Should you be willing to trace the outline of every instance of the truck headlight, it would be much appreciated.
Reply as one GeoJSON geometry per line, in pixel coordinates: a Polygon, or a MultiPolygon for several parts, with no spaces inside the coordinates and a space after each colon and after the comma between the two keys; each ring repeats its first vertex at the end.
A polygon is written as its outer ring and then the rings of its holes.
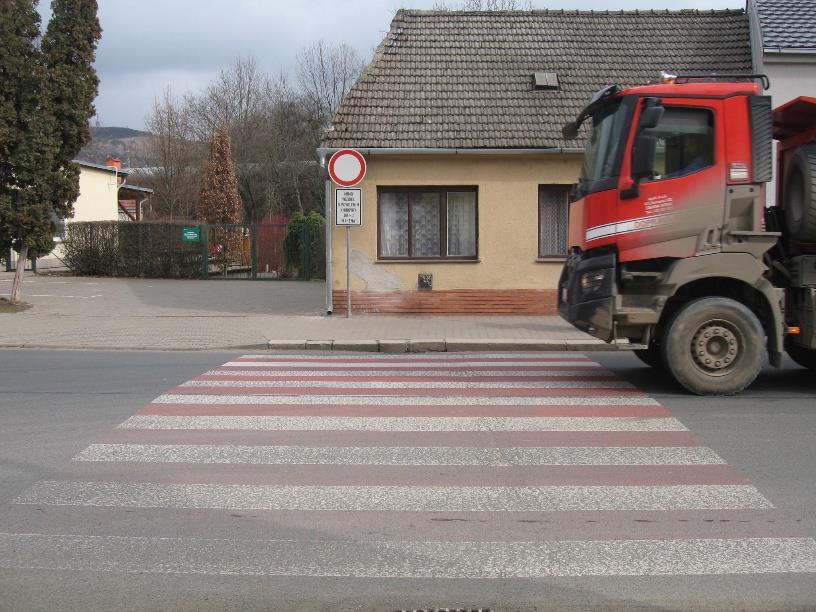
{"type": "Polygon", "coordinates": [[[604,269],[594,270],[581,274],[580,279],[580,284],[582,296],[587,297],[605,297],[612,294],[612,275],[613,269],[604,269]]]}

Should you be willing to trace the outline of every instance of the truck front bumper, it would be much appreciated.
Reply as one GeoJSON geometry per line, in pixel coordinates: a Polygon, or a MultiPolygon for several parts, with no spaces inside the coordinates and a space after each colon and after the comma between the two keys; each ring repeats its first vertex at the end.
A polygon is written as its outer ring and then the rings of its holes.
{"type": "Polygon", "coordinates": [[[611,253],[591,256],[581,253],[573,253],[566,262],[558,285],[558,308],[560,316],[579,329],[607,342],[614,340],[614,327],[615,297],[617,293],[616,272],[616,255],[611,253]]]}

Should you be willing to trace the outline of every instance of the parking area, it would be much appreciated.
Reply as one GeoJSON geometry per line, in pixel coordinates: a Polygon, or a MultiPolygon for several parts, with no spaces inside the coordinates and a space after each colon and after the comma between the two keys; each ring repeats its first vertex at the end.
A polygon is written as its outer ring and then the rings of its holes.
{"type": "MultiPolygon", "coordinates": [[[[325,311],[325,284],[321,282],[277,281],[201,281],[150,279],[128,279],[27,275],[24,282],[22,299],[33,306],[28,311],[12,314],[0,314],[0,345],[75,348],[116,348],[173,350],[255,346],[263,345],[281,317],[319,316],[325,311]]],[[[0,275],[0,295],[8,295],[11,287],[12,274],[0,275]]]]}

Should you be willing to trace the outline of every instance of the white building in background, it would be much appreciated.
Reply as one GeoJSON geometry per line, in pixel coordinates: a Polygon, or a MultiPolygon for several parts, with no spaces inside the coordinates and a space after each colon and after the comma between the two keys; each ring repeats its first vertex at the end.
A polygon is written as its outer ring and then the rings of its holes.
{"type": "Polygon", "coordinates": [[[38,270],[63,268],[61,240],[65,235],[66,225],[75,222],[106,221],[139,221],[141,217],[141,205],[152,193],[151,189],[127,184],[130,170],[122,168],[121,160],[110,157],[104,165],[78,160],[74,160],[80,166],[79,187],[79,196],[74,205],[74,216],[70,219],[60,220],[61,227],[55,237],[55,249],[50,254],[38,259],[36,263],[38,270]]]}

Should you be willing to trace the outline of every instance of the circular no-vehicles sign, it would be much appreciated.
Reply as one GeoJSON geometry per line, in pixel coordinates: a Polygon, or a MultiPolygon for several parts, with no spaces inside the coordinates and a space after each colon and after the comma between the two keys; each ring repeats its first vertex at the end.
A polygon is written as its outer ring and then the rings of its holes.
{"type": "Polygon", "coordinates": [[[366,163],[364,157],[358,151],[351,149],[343,149],[334,153],[331,157],[328,166],[328,170],[330,177],[334,183],[342,187],[352,187],[358,185],[363,179],[366,173],[366,163]]]}

